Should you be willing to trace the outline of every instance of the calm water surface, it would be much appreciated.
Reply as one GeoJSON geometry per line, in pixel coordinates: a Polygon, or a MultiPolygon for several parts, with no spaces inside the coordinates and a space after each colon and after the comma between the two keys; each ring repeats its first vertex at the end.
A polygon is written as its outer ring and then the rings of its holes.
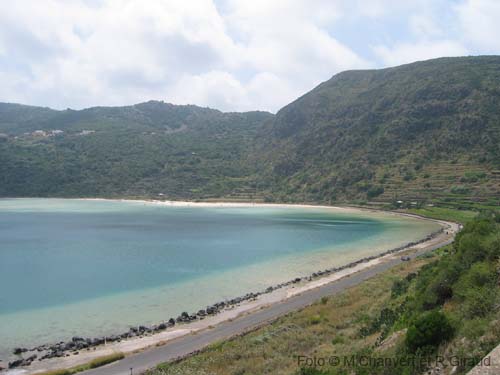
{"type": "Polygon", "coordinates": [[[129,202],[46,199],[2,199],[0,203],[0,359],[14,346],[26,346],[67,339],[73,335],[96,336],[121,332],[132,325],[158,323],[185,310],[193,311],[220,300],[263,289],[270,285],[382,251],[420,238],[437,229],[436,224],[416,219],[361,212],[340,212],[335,209],[271,207],[179,207],[129,202]]]}

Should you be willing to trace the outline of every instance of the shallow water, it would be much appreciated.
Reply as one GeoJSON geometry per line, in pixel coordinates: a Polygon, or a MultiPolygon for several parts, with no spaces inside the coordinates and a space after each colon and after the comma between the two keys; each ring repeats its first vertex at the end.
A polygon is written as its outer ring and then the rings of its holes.
{"type": "Polygon", "coordinates": [[[264,289],[268,286],[316,271],[338,265],[419,239],[438,228],[436,223],[386,214],[317,208],[263,207],[183,207],[131,202],[46,199],[2,199],[0,203],[0,358],[15,346],[28,346],[67,339],[74,335],[93,337],[125,331],[132,325],[157,323],[178,315],[183,311],[191,312],[217,301],[264,289]]]}

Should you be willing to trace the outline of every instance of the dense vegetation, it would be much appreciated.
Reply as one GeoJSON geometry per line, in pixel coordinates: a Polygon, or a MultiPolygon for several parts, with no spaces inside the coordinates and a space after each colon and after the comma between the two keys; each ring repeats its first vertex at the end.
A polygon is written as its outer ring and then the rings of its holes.
{"type": "Polygon", "coordinates": [[[0,140],[0,196],[127,196],[156,197],[160,194],[170,198],[196,199],[202,197],[223,196],[245,182],[254,171],[252,166],[240,163],[255,136],[257,127],[272,115],[264,112],[228,113],[192,106],[176,106],[159,102],[149,102],[129,107],[113,108],[96,108],[80,111],[56,111],[16,105],[0,105],[0,131],[9,135],[8,139],[0,140]]]}
{"type": "Polygon", "coordinates": [[[211,199],[326,202],[351,201],[379,201],[385,204],[402,200],[404,205],[431,201],[452,207],[491,206],[497,204],[500,191],[499,153],[500,141],[500,56],[437,59],[381,70],[351,71],[340,73],[273,115],[265,112],[229,113],[193,106],[176,106],[160,102],[151,102],[125,107],[57,111],[49,109],[11,104],[0,104],[0,196],[53,196],[156,197],[160,194],[168,199],[211,199]]]}
{"type": "Polygon", "coordinates": [[[341,294],[320,300],[314,305],[281,318],[269,325],[241,337],[212,345],[200,353],[176,362],[160,366],[149,375],[194,374],[255,374],[260,373],[310,375],[339,375],[343,374],[372,375],[399,375],[422,374],[439,367],[439,374],[450,374],[456,364],[453,374],[464,374],[500,342],[500,215],[483,214],[468,222],[453,244],[388,271],[341,294]],[[328,363],[321,365],[320,358],[360,359],[333,365],[328,363]],[[300,358],[317,358],[314,363],[306,364],[298,362],[300,358]],[[369,357],[373,362],[362,362],[369,357]]]}
{"type": "Polygon", "coordinates": [[[493,202],[499,193],[498,169],[500,162],[500,106],[500,57],[465,57],[430,60],[382,70],[349,71],[338,74],[278,112],[273,122],[262,131],[262,159],[266,166],[266,187],[280,200],[314,201],[345,200],[402,200],[450,198],[455,201],[465,200],[493,202]]]}

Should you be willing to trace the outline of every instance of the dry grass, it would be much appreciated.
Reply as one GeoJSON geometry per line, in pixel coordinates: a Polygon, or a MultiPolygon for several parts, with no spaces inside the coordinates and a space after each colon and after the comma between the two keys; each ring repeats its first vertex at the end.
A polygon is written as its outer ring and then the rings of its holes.
{"type": "Polygon", "coordinates": [[[390,303],[391,288],[394,280],[416,270],[429,261],[423,258],[396,267],[340,294],[320,301],[300,311],[289,314],[266,326],[243,336],[227,341],[213,344],[201,353],[194,355],[176,363],[162,365],[147,375],[169,375],[180,374],[185,375],[194,374],[198,375],[211,374],[223,375],[246,374],[293,374],[298,370],[297,359],[299,355],[318,356],[349,355],[375,343],[377,334],[362,339],[359,334],[360,328],[364,326],[384,308],[390,303]]]}
{"type": "Polygon", "coordinates": [[[120,352],[96,358],[88,363],[81,365],[68,369],[64,369],[54,370],[37,374],[38,375],[70,375],[87,370],[97,368],[116,361],[124,358],[124,354],[120,352]]]}

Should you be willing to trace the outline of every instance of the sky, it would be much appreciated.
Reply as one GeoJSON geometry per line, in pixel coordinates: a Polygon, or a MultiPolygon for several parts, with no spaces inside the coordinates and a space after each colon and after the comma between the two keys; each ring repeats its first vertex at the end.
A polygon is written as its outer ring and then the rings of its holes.
{"type": "Polygon", "coordinates": [[[500,54],[500,0],[167,0],[26,0],[2,1],[0,5],[0,102],[14,102],[60,109],[99,106],[129,105],[150,100],[160,100],[176,104],[193,104],[229,111],[265,110],[274,112],[337,73],[345,70],[381,68],[443,56],[500,54]]]}

